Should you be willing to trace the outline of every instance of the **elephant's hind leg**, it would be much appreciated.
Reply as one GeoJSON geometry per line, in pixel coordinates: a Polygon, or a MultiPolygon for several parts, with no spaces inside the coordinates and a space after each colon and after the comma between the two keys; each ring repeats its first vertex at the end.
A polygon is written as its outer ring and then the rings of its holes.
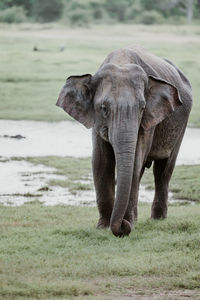
{"type": "Polygon", "coordinates": [[[155,187],[155,191],[154,200],[152,206],[151,214],[151,218],[158,219],[167,217],[168,199],[168,186],[170,178],[174,168],[174,166],[167,166],[168,164],[168,159],[162,159],[164,160],[159,160],[154,162],[153,172],[154,172],[155,187]]]}
{"type": "Polygon", "coordinates": [[[155,191],[154,200],[152,206],[151,214],[151,218],[158,219],[165,218],[167,217],[168,203],[168,186],[175,166],[176,160],[181,143],[185,129],[185,127],[183,127],[183,129],[171,154],[169,158],[164,159],[160,160],[155,160],[153,169],[155,186],[155,191]]]}

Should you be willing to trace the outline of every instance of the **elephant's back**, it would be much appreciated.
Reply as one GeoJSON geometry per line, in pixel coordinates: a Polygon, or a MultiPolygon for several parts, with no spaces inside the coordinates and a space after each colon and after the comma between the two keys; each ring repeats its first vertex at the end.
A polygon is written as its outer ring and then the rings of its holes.
{"type": "Polygon", "coordinates": [[[177,88],[179,92],[184,107],[188,112],[189,113],[191,109],[192,103],[192,90],[191,85],[188,79],[183,73],[177,66],[167,59],[164,59],[154,55],[148,52],[143,49],[136,47],[129,49],[134,52],[137,59],[137,63],[144,69],[148,76],[150,75],[158,77],[168,82],[177,88]]]}

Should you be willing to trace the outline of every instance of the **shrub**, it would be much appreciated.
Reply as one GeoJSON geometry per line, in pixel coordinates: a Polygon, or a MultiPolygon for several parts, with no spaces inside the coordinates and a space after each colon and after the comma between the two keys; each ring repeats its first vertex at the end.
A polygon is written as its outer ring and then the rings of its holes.
{"type": "Polygon", "coordinates": [[[129,22],[136,22],[134,21],[138,19],[139,21],[138,15],[139,17],[142,13],[143,11],[143,9],[139,1],[136,2],[132,5],[130,7],[128,11],[127,16],[129,22]]]}
{"type": "Polygon", "coordinates": [[[26,18],[25,10],[20,6],[12,6],[12,7],[5,9],[1,11],[0,12],[0,22],[11,23],[19,23],[27,21],[27,16],[26,18]]]}
{"type": "Polygon", "coordinates": [[[104,8],[108,13],[112,19],[115,19],[119,21],[120,22],[125,22],[127,18],[127,13],[129,5],[127,0],[122,0],[118,1],[114,0],[108,0],[110,1],[105,1],[104,6],[104,8]]]}
{"type": "Polygon", "coordinates": [[[91,11],[92,17],[94,20],[95,21],[102,21],[104,18],[106,13],[107,13],[103,6],[102,2],[101,2],[97,0],[96,1],[96,2],[94,1],[90,2],[89,5],[91,11]]]}
{"type": "Polygon", "coordinates": [[[23,7],[25,11],[27,16],[31,15],[30,14],[30,11],[32,6],[32,2],[33,4],[34,0],[0,0],[0,10],[2,10],[13,7],[13,6],[17,6],[18,8],[18,6],[23,7]]]}
{"type": "Polygon", "coordinates": [[[182,25],[186,24],[186,18],[183,16],[173,16],[169,18],[167,18],[167,23],[169,24],[178,25],[182,25]]]}
{"type": "Polygon", "coordinates": [[[86,2],[78,1],[72,1],[70,2],[69,2],[64,5],[63,16],[62,18],[64,23],[67,23],[73,26],[85,26],[87,27],[91,21],[93,17],[92,14],[92,8],[86,0],[86,2]]]}
{"type": "Polygon", "coordinates": [[[162,15],[158,12],[154,10],[150,10],[152,11],[146,11],[142,12],[140,16],[139,17],[139,22],[140,22],[147,25],[155,24],[159,24],[163,23],[163,19],[162,15]]]}
{"type": "Polygon", "coordinates": [[[68,15],[69,20],[71,25],[72,25],[83,26],[81,25],[88,26],[89,24],[91,19],[89,14],[88,13],[85,9],[84,9],[79,8],[75,10],[70,12],[68,15]]]}
{"type": "Polygon", "coordinates": [[[32,9],[32,14],[35,20],[39,22],[50,22],[55,21],[59,19],[62,13],[63,7],[63,1],[61,0],[36,0],[33,2],[32,9]]]}

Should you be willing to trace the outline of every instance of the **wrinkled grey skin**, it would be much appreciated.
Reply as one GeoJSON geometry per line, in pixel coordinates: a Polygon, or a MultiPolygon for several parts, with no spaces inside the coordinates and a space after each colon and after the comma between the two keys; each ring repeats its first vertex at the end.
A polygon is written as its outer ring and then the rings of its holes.
{"type": "Polygon", "coordinates": [[[169,61],[152,55],[139,48],[128,48],[114,51],[107,57],[94,76],[88,74],[80,76],[72,76],[68,78],[58,98],[57,105],[61,107],[70,115],[88,128],[93,128],[93,156],[92,163],[97,202],[100,216],[97,228],[103,228],[110,227],[115,236],[123,236],[130,234],[133,223],[137,220],[137,209],[139,184],[145,168],[150,166],[154,161],[155,194],[151,213],[151,217],[155,219],[166,218],[167,214],[168,186],[175,164],[177,156],[185,130],[192,103],[192,96],[190,83],[181,71],[169,61]],[[115,165],[116,167],[117,182],[116,197],[115,195],[115,165]]]}

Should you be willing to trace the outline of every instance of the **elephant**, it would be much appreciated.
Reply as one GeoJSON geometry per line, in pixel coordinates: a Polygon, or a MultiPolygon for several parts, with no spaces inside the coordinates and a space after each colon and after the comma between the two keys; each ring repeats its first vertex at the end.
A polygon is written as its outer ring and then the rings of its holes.
{"type": "Polygon", "coordinates": [[[155,192],[151,210],[151,219],[162,219],[167,217],[168,201],[168,186],[187,124],[192,105],[192,91],[190,82],[183,73],[170,60],[158,57],[137,46],[115,50],[109,54],[94,75],[86,74],[79,76],[71,76],[67,78],[66,82],[59,95],[56,105],[60,107],[73,118],[81,123],[87,128],[92,128],[92,140],[93,144],[92,165],[93,174],[99,218],[97,228],[110,228],[113,234],[118,237],[129,235],[138,217],[138,193],[140,181],[145,169],[150,168],[153,162],[153,170],[155,186],[155,192]]]}

